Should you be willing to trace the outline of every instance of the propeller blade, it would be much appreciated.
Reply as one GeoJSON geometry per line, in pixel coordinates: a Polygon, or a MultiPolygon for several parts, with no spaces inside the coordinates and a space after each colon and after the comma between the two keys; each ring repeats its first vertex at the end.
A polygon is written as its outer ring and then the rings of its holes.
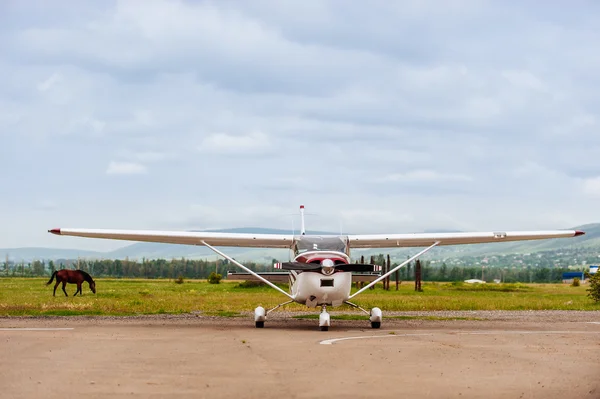
{"type": "Polygon", "coordinates": [[[369,264],[340,264],[335,266],[336,270],[340,270],[346,272],[366,272],[381,271],[381,266],[377,265],[369,264]]]}
{"type": "Polygon", "coordinates": [[[298,262],[282,262],[280,268],[284,270],[320,270],[322,266],[319,264],[310,264],[298,262]]]}

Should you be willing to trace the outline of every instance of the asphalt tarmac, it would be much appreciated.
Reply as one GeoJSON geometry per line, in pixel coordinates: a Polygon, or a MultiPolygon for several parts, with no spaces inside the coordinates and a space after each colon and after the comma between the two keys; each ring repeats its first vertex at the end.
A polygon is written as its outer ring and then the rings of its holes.
{"type": "Polygon", "coordinates": [[[224,318],[195,316],[175,317],[166,316],[129,318],[76,317],[38,318],[0,318],[0,398],[64,398],[69,397],[218,398],[371,398],[401,397],[426,398],[600,398],[600,312],[559,313],[514,313],[515,317],[497,312],[484,320],[412,320],[384,319],[381,329],[371,329],[368,322],[332,320],[330,331],[319,332],[317,320],[296,320],[280,314],[267,321],[264,329],[255,329],[252,317],[224,318]]]}

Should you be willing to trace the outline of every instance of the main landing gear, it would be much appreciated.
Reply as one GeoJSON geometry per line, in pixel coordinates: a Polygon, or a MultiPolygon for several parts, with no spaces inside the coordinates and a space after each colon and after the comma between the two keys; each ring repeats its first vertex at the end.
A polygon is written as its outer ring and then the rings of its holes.
{"type": "Polygon", "coordinates": [[[275,307],[267,311],[262,307],[260,307],[260,306],[256,308],[254,313],[255,325],[256,328],[264,328],[264,323],[268,314],[278,308],[291,303],[294,302],[291,300],[278,305],[275,307]]]}
{"type": "MultiPolygon", "coordinates": [[[[382,321],[382,310],[376,307],[369,312],[355,304],[346,301],[345,303],[358,309],[369,315],[369,319],[372,328],[379,329],[382,321]]],[[[266,316],[272,311],[282,306],[292,302],[291,300],[267,311],[262,307],[257,307],[254,312],[255,328],[264,328],[264,324],[266,320],[266,316]]],[[[319,327],[321,331],[328,331],[331,319],[330,315],[327,311],[326,305],[321,305],[321,312],[319,316],[319,327]]]]}
{"type": "Polygon", "coordinates": [[[379,329],[381,325],[382,317],[382,311],[378,308],[376,307],[371,310],[370,317],[371,327],[375,329],[379,329]]]}
{"type": "Polygon", "coordinates": [[[255,318],[255,324],[256,328],[262,328],[264,327],[264,323],[266,319],[266,315],[265,310],[264,308],[259,306],[255,310],[255,315],[254,320],[255,318]]]}
{"type": "Polygon", "coordinates": [[[370,312],[367,311],[361,307],[355,304],[348,301],[343,302],[348,305],[358,309],[362,311],[368,315],[371,325],[371,327],[375,329],[379,329],[381,325],[382,319],[382,312],[380,308],[376,307],[372,308],[370,312]]]}

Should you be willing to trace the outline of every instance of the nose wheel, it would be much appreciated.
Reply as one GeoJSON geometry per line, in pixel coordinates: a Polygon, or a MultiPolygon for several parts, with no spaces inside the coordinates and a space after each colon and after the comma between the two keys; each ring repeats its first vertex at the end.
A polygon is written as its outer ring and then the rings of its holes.
{"type": "Polygon", "coordinates": [[[266,313],[264,308],[260,306],[256,308],[254,313],[255,325],[256,328],[264,328],[264,323],[266,319],[266,313]]]}
{"type": "Polygon", "coordinates": [[[330,324],[330,316],[326,309],[326,305],[322,305],[322,310],[319,317],[319,326],[321,331],[328,331],[330,324]]]}

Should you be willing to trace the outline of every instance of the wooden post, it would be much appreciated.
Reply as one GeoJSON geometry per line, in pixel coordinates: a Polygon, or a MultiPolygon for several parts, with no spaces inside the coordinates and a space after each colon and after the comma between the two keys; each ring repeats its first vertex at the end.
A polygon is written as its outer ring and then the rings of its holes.
{"type": "MultiPolygon", "coordinates": [[[[387,273],[388,269],[387,270],[387,265],[385,261],[385,259],[382,265],[382,268],[383,274],[387,273]]],[[[386,278],[382,280],[383,288],[385,290],[387,289],[386,284],[386,279],[388,278],[386,278]]]]}
{"type": "Polygon", "coordinates": [[[422,291],[421,286],[421,263],[419,259],[416,260],[415,269],[415,291],[422,291]]]}
{"type": "MultiPolygon", "coordinates": [[[[388,272],[388,267],[386,262],[384,258],[383,266],[382,264],[382,269],[384,274],[388,272]]],[[[386,283],[387,278],[386,278],[382,280],[383,285],[383,289],[386,290],[387,290],[387,281],[386,283]]]]}
{"type": "MultiPolygon", "coordinates": [[[[388,253],[387,256],[387,269],[386,273],[390,271],[391,269],[390,255],[388,253]]],[[[390,276],[389,276],[387,277],[386,278],[386,290],[388,290],[389,292],[390,286],[390,276]]]]}
{"type": "MultiPolygon", "coordinates": [[[[374,264],[375,260],[374,256],[372,254],[370,258],[370,263],[371,265],[374,264]]],[[[369,289],[374,289],[375,287],[375,285],[374,285],[369,289]]]]}
{"type": "MultiPolygon", "coordinates": [[[[399,288],[399,271],[398,269],[395,273],[396,287],[396,292],[399,288]]],[[[388,253],[387,260],[389,265],[390,263],[390,268],[391,266],[390,257],[388,253]]]]}

